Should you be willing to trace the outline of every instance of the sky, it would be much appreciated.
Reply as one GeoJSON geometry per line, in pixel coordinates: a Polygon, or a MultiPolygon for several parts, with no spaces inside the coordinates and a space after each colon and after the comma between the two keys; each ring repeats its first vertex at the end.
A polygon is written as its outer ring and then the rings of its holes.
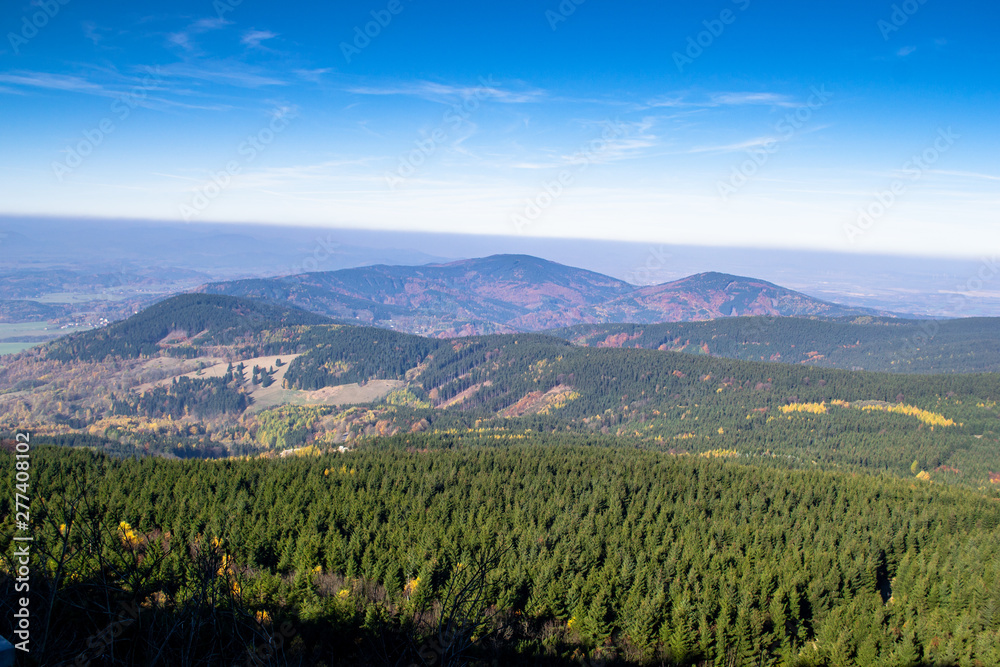
{"type": "Polygon", "coordinates": [[[374,0],[361,2],[272,4],[256,0],[184,0],[156,5],[111,1],[43,0],[8,3],[0,19],[0,214],[248,223],[754,247],[818,249],[837,252],[977,257],[1000,248],[1000,123],[1000,8],[992,1],[939,0],[810,2],[731,0],[688,2],[374,0]]]}

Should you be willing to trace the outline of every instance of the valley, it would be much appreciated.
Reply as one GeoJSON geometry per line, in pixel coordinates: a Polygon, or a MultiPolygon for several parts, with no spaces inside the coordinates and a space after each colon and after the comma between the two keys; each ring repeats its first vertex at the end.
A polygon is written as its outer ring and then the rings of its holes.
{"type": "Polygon", "coordinates": [[[906,475],[914,462],[932,479],[985,489],[1000,465],[997,443],[1000,386],[997,374],[968,372],[988,368],[995,357],[974,336],[997,345],[992,321],[942,322],[932,345],[910,359],[894,351],[899,328],[913,332],[917,324],[896,320],[837,322],[775,318],[736,318],[709,322],[650,325],[592,325],[546,333],[499,334],[446,339],[421,337],[383,329],[330,324],[306,312],[221,296],[192,294],[165,301],[125,321],[63,339],[15,357],[0,373],[0,412],[6,428],[27,428],[60,442],[105,443],[115,452],[140,451],[184,456],[267,455],[276,437],[297,445],[363,443],[370,437],[420,432],[446,434],[463,442],[518,432],[592,434],[678,454],[783,460],[792,465],[830,469],[875,469],[906,475]],[[913,360],[949,374],[890,373],[837,369],[863,362],[889,369],[913,360]],[[799,363],[778,363],[784,353],[799,363]],[[280,432],[279,422],[296,434],[280,432]]]}
{"type": "Polygon", "coordinates": [[[892,0],[888,2],[410,2],[254,3],[237,0],[113,3],[36,0],[7,4],[0,174],[0,667],[1000,667],[1000,296],[996,2],[892,0]]]}
{"type": "MultiPolygon", "coordinates": [[[[918,654],[940,662],[962,653],[988,664],[1000,649],[996,609],[1000,476],[1000,344],[995,319],[921,321],[871,314],[819,317],[736,316],[686,322],[584,323],[554,330],[427,337],[381,327],[346,324],[281,302],[197,292],[166,298],[121,321],[62,337],[3,358],[0,388],[0,462],[14,457],[14,434],[31,431],[33,473],[47,492],[36,512],[36,546],[62,561],[67,580],[36,574],[61,603],[44,612],[56,621],[49,657],[65,660],[78,640],[71,630],[107,616],[91,589],[123,604],[139,595],[146,638],[126,633],[117,644],[141,662],[155,644],[183,663],[170,629],[188,622],[190,639],[206,650],[243,652],[248,636],[264,642],[279,621],[298,637],[273,664],[327,660],[329,664],[356,664],[378,654],[387,663],[419,659],[424,641],[446,623],[460,629],[471,655],[492,655],[509,664],[754,664],[904,664],[918,654]],[[455,584],[477,591],[478,602],[448,597],[455,584]],[[111,574],[95,553],[117,564],[111,574]]],[[[520,304],[490,306],[519,320],[545,300],[527,293],[520,304]]],[[[741,298],[727,278],[712,298],[741,298]]],[[[0,511],[13,492],[4,478],[0,511]]]]}

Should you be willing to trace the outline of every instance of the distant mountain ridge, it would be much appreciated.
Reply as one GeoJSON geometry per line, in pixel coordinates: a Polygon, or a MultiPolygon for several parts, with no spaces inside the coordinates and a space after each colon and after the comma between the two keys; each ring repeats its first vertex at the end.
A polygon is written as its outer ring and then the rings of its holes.
{"type": "Polygon", "coordinates": [[[763,280],[709,271],[672,282],[640,288],[608,305],[621,312],[637,314],[637,318],[627,321],[639,323],[694,321],[743,316],[826,317],[840,317],[856,315],[890,315],[869,309],[844,306],[817,299],[763,280]]]}
{"type": "Polygon", "coordinates": [[[712,272],[695,275],[665,284],[640,287],[609,276],[526,255],[495,255],[488,257],[414,267],[381,265],[283,277],[210,283],[198,289],[202,292],[258,299],[299,308],[341,320],[426,335],[450,336],[537,331],[580,324],[632,323],[647,324],[757,315],[799,317],[894,316],[890,313],[829,303],[762,280],[712,272]]]}
{"type": "MultiPolygon", "coordinates": [[[[539,337],[577,347],[646,349],[752,361],[768,361],[821,367],[912,374],[995,373],[1000,355],[1000,318],[970,318],[937,322],[888,317],[854,316],[841,318],[752,316],[696,321],[643,324],[631,323],[588,323],[536,332],[517,332],[513,338],[524,344],[539,337]]],[[[331,335],[325,331],[342,330],[339,344],[353,369],[339,368],[337,377],[367,378],[358,369],[368,368],[375,358],[397,357],[397,374],[413,367],[440,345],[457,351],[464,345],[456,340],[444,341],[432,336],[416,336],[387,327],[351,326],[302,309],[226,295],[194,293],[174,296],[150,306],[127,319],[50,342],[45,349],[45,357],[65,362],[158,356],[161,352],[171,356],[188,358],[209,353],[215,346],[236,345],[258,346],[257,355],[263,356],[307,349],[322,357],[315,347],[331,335]]],[[[322,377],[330,370],[323,362],[313,376],[322,377]]],[[[529,304],[534,296],[522,296],[529,304]]]]}

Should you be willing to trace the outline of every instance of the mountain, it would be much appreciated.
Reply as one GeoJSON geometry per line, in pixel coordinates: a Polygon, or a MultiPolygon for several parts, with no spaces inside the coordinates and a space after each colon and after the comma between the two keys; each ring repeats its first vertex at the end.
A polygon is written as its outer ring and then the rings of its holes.
{"type": "MultiPolygon", "coordinates": [[[[866,316],[795,318],[784,316],[723,317],[700,321],[650,323],[590,323],[517,334],[541,333],[579,347],[648,349],[751,361],[784,362],[818,367],[914,374],[994,372],[1000,362],[1000,318],[981,318],[941,321],[866,316]]],[[[298,308],[227,295],[192,293],[162,300],[127,319],[105,327],[69,336],[51,343],[46,356],[63,361],[101,360],[110,355],[125,358],[154,355],[162,349],[174,356],[202,355],[204,346],[230,345],[239,338],[245,347],[253,336],[267,330],[300,327],[296,331],[269,338],[269,353],[287,353],[297,346],[313,350],[313,359],[329,354],[327,332],[317,338],[301,327],[344,323],[298,308]]],[[[350,349],[350,359],[322,359],[316,372],[325,373],[329,364],[346,363],[356,370],[341,375],[363,381],[366,375],[357,373],[391,350],[411,368],[431,350],[424,339],[390,327],[375,328],[347,326],[336,337],[338,350],[350,349]],[[375,332],[404,338],[379,338],[375,332]]],[[[455,296],[485,309],[490,303],[470,290],[470,294],[455,296]]],[[[538,298],[526,292],[518,296],[525,305],[538,298]]],[[[477,289],[485,293],[491,286],[479,279],[477,289]]],[[[379,307],[385,311],[405,312],[401,306],[379,307]]],[[[574,312],[607,307],[601,306],[574,307],[574,312]]],[[[405,322],[405,315],[396,315],[391,324],[405,322]]],[[[411,286],[407,296],[420,303],[411,286]]],[[[632,315],[649,316],[633,306],[632,315]]],[[[540,265],[516,268],[524,273],[540,265]]],[[[547,281],[549,292],[557,291],[552,281],[547,281]]],[[[805,305],[823,304],[816,301],[804,301],[805,305]]],[[[314,288],[321,297],[329,295],[314,288]]],[[[373,274],[385,267],[373,267],[373,274]]]]}
{"type": "Polygon", "coordinates": [[[198,289],[203,292],[253,298],[286,304],[349,321],[427,335],[449,336],[536,331],[585,323],[648,323],[699,320],[748,315],[770,315],[812,317],[889,315],[878,311],[835,305],[764,281],[716,273],[704,273],[661,285],[639,287],[605,275],[525,255],[495,255],[489,257],[416,267],[383,265],[277,278],[214,282],[198,289]]]}
{"type": "MultiPolygon", "coordinates": [[[[62,575],[77,587],[59,587],[51,568],[38,568],[45,589],[62,592],[51,627],[83,628],[70,638],[109,626],[108,597],[132,604],[132,592],[108,586],[106,561],[126,568],[122,577],[173,597],[137,611],[152,632],[122,634],[120,654],[184,665],[189,648],[174,649],[175,629],[193,617],[221,620],[195,637],[204,655],[236,655],[283,623],[289,654],[301,664],[315,664],[316,645],[340,664],[361,664],[381,647],[426,647],[424,636],[395,634],[417,624],[391,616],[425,603],[440,619],[456,580],[498,611],[496,637],[512,646],[495,664],[580,665],[586,649],[553,642],[590,636],[624,655],[639,655],[632,636],[667,637],[670,664],[777,664],[789,653],[802,664],[873,664],[874,645],[892,656],[879,664],[954,664],[959,651],[998,665],[990,611],[1000,608],[1000,507],[993,477],[1000,468],[997,427],[1000,375],[906,376],[729,360],[651,350],[584,348],[547,335],[522,333],[442,340],[365,327],[317,326],[258,332],[256,350],[244,338],[228,348],[213,346],[198,358],[57,364],[30,353],[0,367],[0,464],[15,467],[16,432],[31,429],[33,475],[51,510],[34,534],[39,551],[69,553],[62,575]],[[249,400],[270,381],[288,398],[279,408],[249,400]],[[826,659],[831,647],[859,652],[860,661],[826,659]],[[233,594],[269,611],[234,609],[233,594]],[[171,461],[166,458],[228,457],[227,462],[171,461]],[[104,450],[125,460],[48,445],[104,450]]],[[[239,299],[197,295],[166,306],[151,323],[223,331],[246,322],[239,299]]],[[[68,640],[38,664],[62,664],[80,648],[68,640]]],[[[4,476],[0,497],[15,498],[14,476],[4,476]]],[[[0,549],[14,549],[9,530],[0,532],[0,549]]],[[[411,664],[416,651],[385,662],[411,664]]]]}
{"type": "Polygon", "coordinates": [[[1000,469],[1000,451],[996,447],[1000,373],[967,373],[995,369],[1000,354],[994,321],[921,322],[776,318],[725,318],[708,322],[643,325],[580,325],[558,334],[518,333],[442,339],[379,328],[338,325],[316,314],[223,295],[189,294],[163,301],[120,323],[55,341],[36,351],[14,355],[0,367],[0,428],[121,437],[125,426],[130,434],[122,448],[147,443],[153,450],[180,456],[253,454],[280,441],[288,447],[317,440],[336,445],[371,436],[435,431],[441,434],[551,432],[601,434],[688,453],[739,452],[738,456],[782,456],[801,463],[816,461],[907,473],[918,458],[930,475],[959,469],[966,483],[989,484],[988,475],[1000,469]],[[850,364],[913,371],[910,361],[939,375],[861,372],[825,367],[850,364]]]}
{"type": "Polygon", "coordinates": [[[207,285],[202,291],[291,303],[308,310],[347,320],[417,333],[455,335],[539,330],[597,320],[591,312],[601,304],[635,290],[628,283],[600,274],[524,255],[496,255],[491,257],[418,267],[382,265],[270,279],[241,280],[207,285]]]}
{"type": "Polygon", "coordinates": [[[605,305],[614,321],[643,323],[696,321],[738,316],[832,317],[869,314],[876,312],[869,309],[842,306],[813,298],[766,281],[714,272],[708,272],[687,277],[673,282],[640,288],[605,305]]]}
{"type": "Polygon", "coordinates": [[[47,357],[64,361],[102,360],[109,355],[130,358],[154,354],[163,349],[190,347],[192,343],[228,343],[243,335],[269,329],[299,325],[330,324],[330,319],[296,308],[286,307],[223,295],[195,294],[184,294],[164,300],[127,319],[105,327],[66,337],[55,342],[47,352],[47,357]]]}
{"type": "MultiPolygon", "coordinates": [[[[997,429],[1000,374],[901,375],[816,367],[816,363],[764,363],[655,350],[583,347],[545,333],[518,333],[446,339],[424,337],[378,328],[335,325],[285,326],[297,313],[245,315],[246,304],[229,297],[191,295],[181,318],[164,313],[100,330],[105,337],[82,336],[45,347],[50,354],[23,353],[0,368],[0,429],[31,428],[36,432],[116,439],[115,451],[135,451],[139,445],[179,456],[249,455],[276,446],[359,444],[369,437],[433,432],[456,443],[478,441],[497,443],[494,435],[515,440],[528,432],[603,436],[677,453],[746,458],[764,464],[819,465],[911,475],[915,458],[930,476],[973,486],[989,486],[989,475],[1000,469],[997,429]],[[193,344],[168,345],[174,337],[155,338],[184,325],[193,344]],[[80,351],[81,359],[53,363],[54,353],[80,351]],[[111,363],[97,363],[108,348],[122,355],[111,363]],[[206,325],[202,316],[220,316],[206,325]]],[[[814,326],[813,336],[832,322],[796,320],[814,326]]]]}

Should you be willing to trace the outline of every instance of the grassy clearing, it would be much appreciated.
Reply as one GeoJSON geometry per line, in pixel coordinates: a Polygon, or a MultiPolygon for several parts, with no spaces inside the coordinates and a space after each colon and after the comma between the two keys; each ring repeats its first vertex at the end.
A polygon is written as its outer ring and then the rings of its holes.
{"type": "MultiPolygon", "coordinates": [[[[369,403],[383,398],[396,389],[405,386],[406,382],[393,380],[372,380],[362,386],[356,383],[330,387],[314,391],[283,389],[282,385],[289,363],[300,355],[296,354],[285,354],[243,360],[247,380],[251,375],[251,370],[255,365],[264,368],[274,368],[274,383],[267,388],[260,385],[252,386],[251,395],[254,401],[248,412],[257,412],[284,404],[300,406],[327,405],[339,406],[369,403]],[[275,364],[279,358],[284,362],[280,367],[275,364]]],[[[207,358],[193,360],[211,363],[200,370],[188,372],[136,387],[136,391],[144,391],[157,386],[168,386],[178,377],[201,378],[221,377],[229,367],[230,362],[207,358]]],[[[146,363],[147,368],[175,368],[190,367],[192,360],[177,360],[158,358],[146,363]]],[[[240,362],[232,362],[234,368],[240,362]]]]}
{"type": "Polygon", "coordinates": [[[62,293],[56,293],[46,294],[33,299],[35,301],[43,303],[54,303],[73,304],[84,303],[92,301],[122,301],[135,295],[114,293],[80,293],[64,292],[62,293]]]}
{"type": "Polygon", "coordinates": [[[20,352],[33,346],[41,344],[42,343],[0,343],[0,356],[15,354],[20,352]]]}
{"type": "Polygon", "coordinates": [[[62,328],[43,322],[34,322],[30,323],[0,323],[0,355],[14,354],[29,348],[69,334],[87,330],[91,327],[82,326],[62,328]],[[10,341],[9,339],[23,337],[45,337],[43,341],[10,341]]]}
{"type": "Polygon", "coordinates": [[[0,340],[7,338],[18,336],[49,336],[56,337],[73,333],[89,330],[91,327],[83,326],[70,326],[65,328],[45,322],[26,322],[22,323],[0,323],[0,340]]]}
{"type": "Polygon", "coordinates": [[[405,386],[406,382],[395,380],[372,380],[362,386],[355,383],[330,387],[314,391],[280,389],[277,382],[269,388],[253,391],[254,403],[247,411],[251,413],[282,405],[308,406],[321,405],[343,406],[370,403],[383,398],[395,390],[405,386]]]}
{"type": "Polygon", "coordinates": [[[25,323],[0,323],[0,340],[11,337],[17,336],[60,335],[60,330],[58,326],[49,324],[46,322],[29,322],[25,323]]]}

